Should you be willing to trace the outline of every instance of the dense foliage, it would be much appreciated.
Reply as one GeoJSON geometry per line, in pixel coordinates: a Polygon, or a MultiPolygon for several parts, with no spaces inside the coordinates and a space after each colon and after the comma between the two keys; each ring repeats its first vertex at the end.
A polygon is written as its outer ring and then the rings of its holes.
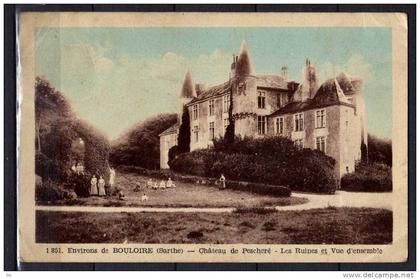
{"type": "Polygon", "coordinates": [[[230,96],[230,100],[229,109],[229,113],[228,111],[229,116],[228,120],[229,122],[225,132],[224,139],[227,145],[228,144],[233,144],[235,139],[235,122],[233,118],[233,101],[232,103],[233,97],[232,91],[231,89],[230,96]]]}
{"type": "MultiPolygon", "coordinates": [[[[84,167],[86,179],[88,180],[91,175],[102,175],[107,183],[109,178],[109,167],[108,163],[109,149],[109,142],[103,135],[88,124],[78,118],[73,111],[69,102],[62,93],[54,89],[47,80],[37,77],[35,83],[35,105],[36,127],[36,140],[35,145],[36,149],[35,168],[36,174],[40,176],[44,184],[48,183],[52,185],[66,185],[71,188],[72,184],[67,183],[72,175],[71,167],[80,162],[84,167]],[[81,139],[83,143],[81,149],[76,147],[81,139]]],[[[79,187],[85,189],[81,192],[75,192],[79,195],[83,195],[83,193],[89,186],[88,182],[79,187]]],[[[51,189],[55,188],[51,186],[42,185],[37,189],[51,189]]]]}
{"type": "Polygon", "coordinates": [[[334,174],[334,170],[335,160],[318,151],[307,149],[299,149],[294,146],[293,142],[286,138],[278,137],[270,137],[261,139],[241,138],[236,138],[233,144],[228,144],[222,140],[215,140],[213,149],[197,150],[192,152],[179,155],[169,162],[171,169],[183,173],[202,176],[214,177],[218,177],[223,173],[227,179],[277,185],[287,186],[294,190],[328,193],[333,193],[337,187],[338,181],[334,174]]]}
{"type": "Polygon", "coordinates": [[[159,134],[161,133],[176,123],[177,119],[177,114],[161,114],[155,117],[150,118],[135,126],[113,144],[110,156],[110,161],[116,165],[129,165],[138,166],[150,169],[159,169],[160,153],[160,143],[159,134]]]}
{"type": "Polygon", "coordinates": [[[368,156],[369,162],[374,163],[378,163],[385,164],[389,166],[392,166],[392,144],[391,140],[387,140],[381,139],[373,135],[369,134],[368,137],[368,156]]]}
{"type": "Polygon", "coordinates": [[[183,111],[180,128],[179,127],[178,144],[178,150],[180,153],[189,152],[190,150],[191,129],[190,126],[190,118],[188,110],[189,109],[185,106],[184,105],[183,110],[183,111]]]}
{"type": "Polygon", "coordinates": [[[344,175],[341,180],[341,188],[344,190],[351,191],[374,192],[383,192],[392,191],[392,168],[387,165],[378,163],[370,163],[366,164],[365,163],[361,164],[358,164],[354,173],[344,175]]]}

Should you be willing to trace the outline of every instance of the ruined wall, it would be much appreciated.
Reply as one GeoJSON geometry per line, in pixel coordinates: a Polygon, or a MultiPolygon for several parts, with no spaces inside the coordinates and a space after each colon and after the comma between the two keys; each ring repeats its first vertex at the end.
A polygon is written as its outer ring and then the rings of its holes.
{"type": "Polygon", "coordinates": [[[169,158],[168,155],[169,149],[174,146],[177,145],[177,133],[172,133],[174,134],[169,134],[160,136],[160,168],[163,169],[168,169],[169,167],[168,163],[167,163],[169,158]]]}

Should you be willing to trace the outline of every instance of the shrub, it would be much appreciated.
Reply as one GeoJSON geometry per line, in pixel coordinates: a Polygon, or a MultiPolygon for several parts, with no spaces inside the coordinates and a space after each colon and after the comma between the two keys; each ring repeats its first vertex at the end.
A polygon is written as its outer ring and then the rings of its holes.
{"type": "Polygon", "coordinates": [[[176,146],[171,147],[168,152],[168,165],[170,161],[171,161],[177,156],[182,153],[179,147],[177,146],[179,145],[174,145],[176,146]]]}
{"type": "Polygon", "coordinates": [[[36,184],[35,194],[36,200],[37,201],[45,202],[61,200],[65,198],[65,191],[52,181],[51,180],[47,180],[42,183],[36,184]]]}
{"type": "Polygon", "coordinates": [[[226,184],[227,188],[230,189],[236,190],[245,191],[258,194],[274,196],[281,197],[288,197],[292,194],[290,188],[282,186],[276,185],[268,185],[260,183],[240,182],[236,181],[232,181],[228,180],[226,184]]]}
{"type": "Polygon", "coordinates": [[[369,162],[374,163],[380,163],[385,164],[389,166],[392,166],[392,144],[391,140],[384,140],[370,134],[368,136],[368,156],[369,162]]]}
{"type": "Polygon", "coordinates": [[[228,144],[222,140],[215,140],[214,149],[197,150],[189,153],[185,153],[180,155],[170,162],[171,169],[178,172],[201,176],[214,177],[218,177],[223,173],[227,179],[275,185],[287,186],[294,190],[306,191],[324,193],[334,193],[339,181],[334,174],[334,170],[335,160],[318,151],[308,149],[298,150],[289,139],[280,137],[272,137],[270,138],[255,139],[245,138],[243,139],[237,138],[234,143],[228,144]]]}
{"type": "Polygon", "coordinates": [[[371,163],[369,164],[359,164],[356,168],[354,173],[344,175],[341,180],[341,189],[349,191],[374,192],[383,192],[392,191],[392,168],[384,164],[371,163]]]}

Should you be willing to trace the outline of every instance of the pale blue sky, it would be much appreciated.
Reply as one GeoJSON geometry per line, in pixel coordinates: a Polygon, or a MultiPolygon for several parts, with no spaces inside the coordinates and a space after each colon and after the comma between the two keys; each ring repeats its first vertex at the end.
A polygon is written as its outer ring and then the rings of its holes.
{"type": "Polygon", "coordinates": [[[392,93],[391,30],[387,28],[43,28],[36,31],[36,74],[46,77],[53,85],[67,96],[80,116],[90,122],[112,139],[134,124],[156,114],[163,112],[177,112],[178,106],[177,99],[185,71],[191,70],[194,81],[211,85],[227,80],[233,52],[238,52],[242,39],[247,41],[253,67],[256,73],[278,74],[282,66],[286,65],[289,70],[289,78],[301,81],[303,63],[307,57],[316,65],[321,81],[332,76],[334,72],[345,70],[350,76],[361,76],[364,80],[364,93],[366,102],[367,124],[369,132],[382,137],[391,138],[392,122],[392,93]]]}

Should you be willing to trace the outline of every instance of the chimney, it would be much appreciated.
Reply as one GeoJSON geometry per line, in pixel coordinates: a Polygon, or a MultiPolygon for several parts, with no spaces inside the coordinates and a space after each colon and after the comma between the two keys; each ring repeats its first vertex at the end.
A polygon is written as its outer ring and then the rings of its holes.
{"type": "Polygon", "coordinates": [[[307,58],[305,61],[305,65],[303,69],[303,80],[302,85],[303,101],[304,101],[309,98],[310,99],[314,97],[319,87],[318,81],[319,82],[316,70],[315,65],[311,64],[311,61],[307,58]]]}
{"type": "Polygon", "coordinates": [[[284,65],[281,69],[281,77],[285,80],[287,80],[287,67],[285,66],[284,65]]]}
{"type": "Polygon", "coordinates": [[[207,87],[206,85],[201,83],[197,83],[196,85],[195,83],[195,90],[198,97],[203,91],[204,91],[208,88],[207,87]]]}

